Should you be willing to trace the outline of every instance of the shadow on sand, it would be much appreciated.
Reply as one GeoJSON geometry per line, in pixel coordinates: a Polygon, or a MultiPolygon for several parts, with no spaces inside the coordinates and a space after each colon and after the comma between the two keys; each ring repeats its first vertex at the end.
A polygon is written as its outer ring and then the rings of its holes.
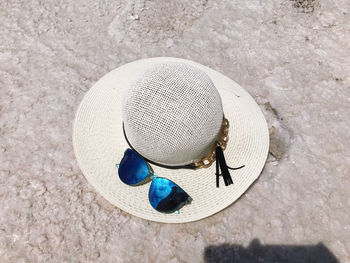
{"type": "Polygon", "coordinates": [[[204,262],[209,263],[257,263],[259,262],[270,263],[340,263],[337,259],[328,249],[328,248],[321,243],[314,245],[261,245],[258,239],[254,239],[248,247],[237,245],[224,244],[216,246],[209,246],[205,248],[204,257],[204,262]]]}

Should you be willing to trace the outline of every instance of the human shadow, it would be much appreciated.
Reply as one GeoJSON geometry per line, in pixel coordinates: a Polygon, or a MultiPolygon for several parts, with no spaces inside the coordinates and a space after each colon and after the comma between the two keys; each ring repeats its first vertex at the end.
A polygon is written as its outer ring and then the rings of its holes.
{"type": "Polygon", "coordinates": [[[321,243],[314,245],[262,245],[258,239],[254,239],[247,248],[240,245],[236,245],[224,244],[216,246],[209,246],[205,248],[204,255],[204,263],[254,263],[256,262],[273,263],[340,263],[337,259],[329,250],[326,246],[321,243]]]}

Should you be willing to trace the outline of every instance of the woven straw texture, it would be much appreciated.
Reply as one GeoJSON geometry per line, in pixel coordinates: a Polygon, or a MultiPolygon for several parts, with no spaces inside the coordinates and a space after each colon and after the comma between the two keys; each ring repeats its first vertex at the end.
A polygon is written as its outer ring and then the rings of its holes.
{"type": "Polygon", "coordinates": [[[139,217],[154,221],[172,223],[178,223],[194,221],[207,217],[225,208],[239,198],[258,177],[266,161],[269,145],[269,138],[267,125],[261,110],[251,96],[236,83],[220,73],[194,62],[176,58],[161,57],[140,60],[124,65],[112,71],[99,80],[84,97],[78,109],[74,124],[73,141],[74,149],[80,168],[91,185],[106,199],[124,211],[139,217]],[[115,165],[122,159],[124,151],[128,146],[124,138],[122,128],[122,105],[130,86],[134,84],[136,76],[159,63],[182,62],[201,70],[208,75],[220,94],[224,113],[230,124],[228,146],[224,152],[226,160],[229,166],[238,166],[244,164],[245,168],[235,171],[231,171],[233,185],[225,187],[221,178],[221,187],[216,189],[215,178],[215,162],[211,167],[194,170],[180,169],[182,170],[167,169],[152,165],[154,172],[159,176],[167,178],[175,182],[185,190],[193,199],[192,203],[183,207],[178,214],[162,214],[152,208],[148,200],[148,192],[150,184],[134,187],[123,184],[119,179],[115,165]]]}
{"type": "Polygon", "coordinates": [[[221,128],[223,113],[221,98],[217,90],[207,74],[187,64],[175,62],[169,63],[160,63],[146,70],[134,83],[124,97],[122,108],[122,117],[129,142],[139,153],[148,159],[165,165],[179,165],[188,164],[203,158],[210,150],[221,128]]]}

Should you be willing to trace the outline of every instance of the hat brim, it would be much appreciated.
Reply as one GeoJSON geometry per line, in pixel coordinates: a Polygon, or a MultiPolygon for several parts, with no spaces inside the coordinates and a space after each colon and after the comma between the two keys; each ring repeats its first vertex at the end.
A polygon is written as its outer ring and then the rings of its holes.
{"type": "Polygon", "coordinates": [[[241,87],[232,80],[222,74],[207,67],[192,61],[177,58],[165,57],[159,57],[139,60],[121,66],[102,77],[86,94],[80,104],[76,114],[74,123],[73,140],[74,151],[80,168],[90,184],[106,199],[113,204],[128,213],[152,221],[171,223],[179,223],[195,221],[217,213],[231,204],[241,196],[258,177],[262,170],[266,161],[269,147],[269,134],[266,121],[259,107],[252,97],[241,87]],[[230,124],[228,145],[224,152],[226,161],[229,166],[234,167],[245,165],[244,169],[230,171],[233,182],[233,185],[225,186],[221,177],[220,188],[216,187],[215,163],[208,168],[202,168],[197,170],[181,169],[166,169],[152,164],[153,171],[159,176],[167,178],[173,181],[186,191],[193,199],[192,203],[183,207],[178,214],[164,214],[156,211],[149,203],[148,194],[150,183],[135,187],[126,185],[119,180],[116,164],[120,162],[128,145],[123,135],[121,105],[124,93],[138,74],[153,64],[170,61],[187,63],[207,73],[220,93],[223,105],[224,113],[230,124]]]}

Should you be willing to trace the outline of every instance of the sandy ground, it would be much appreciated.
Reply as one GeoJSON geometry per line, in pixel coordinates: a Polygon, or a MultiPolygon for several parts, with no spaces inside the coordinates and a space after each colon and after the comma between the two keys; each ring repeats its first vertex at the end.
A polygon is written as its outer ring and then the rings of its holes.
{"type": "Polygon", "coordinates": [[[294,262],[350,262],[350,45],[350,0],[279,0],[215,1],[211,0],[99,1],[78,1],[3,0],[0,4],[0,231],[0,262],[294,262]],[[88,89],[107,72],[127,62],[152,56],[172,56],[190,59],[211,67],[225,74],[243,86],[259,103],[269,123],[271,135],[271,154],[260,178],[239,201],[212,217],[193,223],[175,225],[150,222],[126,214],[103,199],[88,184],[77,165],[72,148],[72,123],[78,104],[88,89]]]}

